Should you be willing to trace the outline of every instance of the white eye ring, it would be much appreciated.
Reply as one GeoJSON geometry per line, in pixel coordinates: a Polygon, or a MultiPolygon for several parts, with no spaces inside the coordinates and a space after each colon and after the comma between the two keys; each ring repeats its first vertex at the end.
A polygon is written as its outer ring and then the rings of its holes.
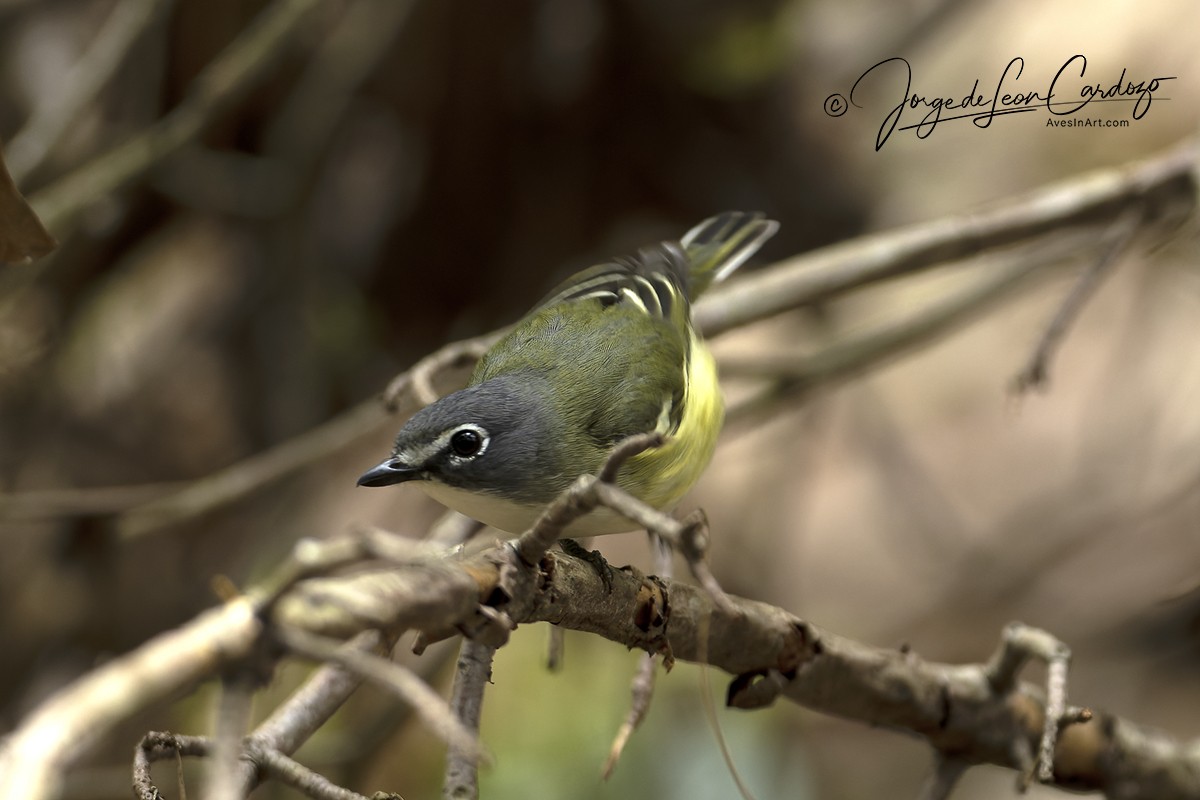
{"type": "Polygon", "coordinates": [[[445,441],[450,453],[450,459],[459,463],[464,463],[480,457],[485,453],[490,442],[490,436],[484,428],[473,423],[466,423],[446,432],[445,441]],[[465,432],[474,435],[465,437],[459,435],[465,432]]]}

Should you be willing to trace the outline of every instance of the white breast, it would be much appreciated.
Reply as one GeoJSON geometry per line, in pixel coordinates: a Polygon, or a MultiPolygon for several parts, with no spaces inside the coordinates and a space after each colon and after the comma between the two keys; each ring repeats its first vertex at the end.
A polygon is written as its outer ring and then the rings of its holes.
{"type": "MultiPolygon", "coordinates": [[[[439,503],[499,530],[515,535],[523,532],[532,526],[544,508],[540,505],[523,505],[494,496],[470,492],[433,481],[421,481],[415,483],[439,503]]],[[[599,508],[568,526],[562,535],[572,537],[584,537],[636,530],[639,526],[606,508],[599,508]]]]}

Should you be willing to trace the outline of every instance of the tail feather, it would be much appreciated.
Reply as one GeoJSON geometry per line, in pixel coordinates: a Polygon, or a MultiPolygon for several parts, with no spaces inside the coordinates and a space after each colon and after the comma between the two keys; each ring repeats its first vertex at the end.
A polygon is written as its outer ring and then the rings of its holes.
{"type": "Polygon", "coordinates": [[[681,240],[691,263],[690,295],[693,300],[700,295],[713,283],[721,281],[749,259],[778,229],[778,222],[768,219],[760,212],[728,211],[705,220],[687,232],[681,240]]]}

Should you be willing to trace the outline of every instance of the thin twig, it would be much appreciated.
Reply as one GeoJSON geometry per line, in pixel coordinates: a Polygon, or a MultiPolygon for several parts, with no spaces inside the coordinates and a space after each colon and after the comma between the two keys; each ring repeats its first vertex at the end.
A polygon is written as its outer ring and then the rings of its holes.
{"type": "Polygon", "coordinates": [[[305,657],[336,664],[391,692],[411,705],[432,732],[445,742],[477,760],[487,760],[487,756],[473,731],[466,727],[456,719],[444,701],[427,685],[406,668],[392,661],[382,659],[361,651],[342,648],[341,643],[294,628],[279,627],[276,632],[281,642],[294,652],[305,657]]]}
{"type": "Polygon", "coordinates": [[[1014,377],[1012,386],[1014,393],[1023,394],[1032,389],[1045,389],[1048,379],[1049,365],[1070,327],[1106,276],[1111,273],[1136,231],[1142,215],[1141,210],[1132,210],[1120,217],[1103,241],[1101,254],[1081,274],[1047,326],[1035,350],[1026,366],[1014,377]]]}
{"type": "MultiPolygon", "coordinates": [[[[644,653],[631,683],[631,705],[626,717],[615,736],[608,756],[602,768],[602,779],[609,780],[630,738],[644,720],[649,710],[652,699],[656,676],[656,655],[651,653],[644,653]]],[[[673,570],[672,551],[655,533],[648,532],[654,556],[654,572],[662,578],[670,578],[673,570]]],[[[553,630],[563,630],[554,625],[553,630]]]]}
{"type": "MultiPolygon", "coordinates": [[[[318,669],[287,701],[279,706],[247,739],[247,746],[277,751],[282,754],[292,754],[319,729],[345,702],[362,683],[362,676],[334,664],[326,664],[318,669]]],[[[377,631],[363,631],[343,646],[366,653],[384,654],[385,650],[383,636],[377,631]]],[[[243,762],[238,769],[240,796],[244,797],[258,784],[259,774],[253,763],[243,762]]]]}
{"type": "Polygon", "coordinates": [[[393,378],[383,392],[383,404],[390,411],[397,411],[401,400],[407,396],[414,398],[419,407],[431,404],[441,396],[434,385],[435,379],[444,371],[463,368],[474,364],[507,330],[501,330],[477,337],[449,344],[420,360],[410,369],[393,378]]]}
{"type": "MultiPolygon", "coordinates": [[[[6,167],[2,152],[0,152],[0,266],[9,262],[22,262],[41,257],[51,252],[57,244],[16,186],[6,167]]],[[[0,313],[14,307],[22,285],[28,285],[28,279],[20,277],[12,279],[13,271],[6,271],[0,274],[5,280],[0,285],[0,289],[6,289],[10,295],[0,307],[0,313]]],[[[14,274],[21,276],[30,270],[21,270],[14,274]]]]}
{"type": "Polygon", "coordinates": [[[615,736],[608,755],[602,767],[601,775],[604,780],[608,780],[614,771],[632,735],[643,722],[651,704],[655,684],[657,664],[655,654],[643,653],[639,661],[638,668],[631,682],[631,701],[629,710],[615,736]]]}
{"type": "MultiPolygon", "coordinates": [[[[342,775],[364,775],[379,763],[379,758],[394,759],[395,734],[411,720],[413,715],[412,708],[403,702],[373,704],[367,709],[358,708],[354,726],[347,728],[327,752],[327,763],[338,764],[342,775]]],[[[413,667],[418,676],[427,683],[433,683],[453,661],[457,652],[457,642],[447,642],[438,645],[424,655],[413,667]]]]}
{"type": "Polygon", "coordinates": [[[628,437],[613,448],[596,476],[588,475],[581,476],[546,507],[534,524],[513,543],[514,551],[522,563],[532,566],[566,532],[572,523],[601,506],[614,511],[636,525],[656,535],[685,557],[693,574],[720,605],[728,610],[734,609],[705,564],[705,558],[708,545],[707,520],[701,512],[681,521],[645,503],[614,484],[621,467],[627,460],[652,447],[660,446],[664,440],[660,434],[645,433],[628,437]]]}
{"type": "Polygon", "coordinates": [[[256,745],[248,745],[247,754],[259,767],[266,774],[316,800],[378,800],[379,796],[370,798],[337,785],[325,777],[276,750],[256,745]]]}
{"type": "MultiPolygon", "coordinates": [[[[632,457],[650,448],[658,446],[664,441],[660,434],[648,433],[629,437],[616,445],[601,466],[598,476],[582,476],[544,510],[531,529],[522,534],[515,543],[515,550],[525,564],[535,564],[540,558],[564,533],[571,523],[593,510],[600,501],[595,490],[596,486],[614,480],[621,466],[632,457]]],[[[644,525],[642,521],[632,516],[627,516],[630,520],[644,525]]]]}
{"type": "Polygon", "coordinates": [[[170,757],[178,758],[182,756],[201,757],[208,755],[211,751],[211,742],[204,737],[188,736],[162,732],[150,732],[145,735],[135,748],[133,764],[133,791],[138,800],[161,800],[161,794],[154,784],[150,771],[150,765],[155,761],[170,757]]]}
{"type": "Polygon", "coordinates": [[[964,761],[957,759],[938,756],[933,771],[922,788],[918,796],[922,800],[947,800],[960,779],[970,765],[964,761]]]}
{"type": "MultiPolygon", "coordinates": [[[[258,742],[247,740],[243,746],[235,749],[235,755],[243,762],[251,764],[253,769],[290,786],[317,800],[369,800],[369,798],[336,785],[323,776],[304,766],[275,749],[258,742]]],[[[161,800],[161,794],[154,785],[150,773],[150,763],[172,756],[212,757],[214,765],[218,760],[219,744],[210,739],[159,732],[151,732],[144,737],[135,750],[133,773],[133,787],[135,796],[141,800],[161,800]]]]}
{"type": "Polygon", "coordinates": [[[564,661],[565,643],[565,630],[552,625],[547,627],[546,662],[546,669],[551,672],[556,672],[561,669],[564,661]]]}
{"type": "Polygon", "coordinates": [[[1011,690],[1015,686],[1019,672],[1032,658],[1039,658],[1047,663],[1053,658],[1062,645],[1057,638],[1047,632],[1018,623],[1012,623],[1006,627],[996,651],[985,666],[985,674],[994,691],[998,694],[1003,694],[1011,690]]]}
{"type": "MultiPolygon", "coordinates": [[[[1029,756],[1028,776],[1037,778],[1041,783],[1053,782],[1054,753],[1061,721],[1065,718],[1091,717],[1089,712],[1068,715],[1066,703],[1067,683],[1067,669],[1070,658],[1070,649],[1050,633],[1018,623],[1013,623],[1006,627],[999,647],[984,668],[984,674],[997,695],[1002,696],[1013,690],[1019,672],[1028,661],[1035,658],[1047,664],[1048,670],[1046,700],[1036,760],[1029,756]]],[[[1027,757],[1022,751],[1020,758],[1024,761],[1027,757]]]]}
{"type": "Polygon", "coordinates": [[[1048,663],[1046,712],[1046,720],[1038,750],[1038,780],[1043,783],[1051,783],[1053,779],[1054,750],[1058,739],[1060,722],[1065,715],[1067,688],[1067,676],[1070,653],[1069,649],[1060,644],[1048,663]]]}
{"type": "MultiPolygon", "coordinates": [[[[451,700],[451,708],[455,716],[464,728],[471,731],[477,736],[480,728],[483,696],[486,686],[491,680],[491,668],[496,648],[484,643],[464,638],[458,658],[451,700]]],[[[442,796],[447,800],[476,800],[478,796],[478,755],[452,745],[447,754],[445,777],[442,796]]]]}
{"type": "Polygon", "coordinates": [[[253,687],[247,675],[239,673],[224,679],[217,700],[216,717],[209,761],[207,765],[204,800],[242,800],[238,779],[242,740],[247,730],[253,695],[253,687]]]}

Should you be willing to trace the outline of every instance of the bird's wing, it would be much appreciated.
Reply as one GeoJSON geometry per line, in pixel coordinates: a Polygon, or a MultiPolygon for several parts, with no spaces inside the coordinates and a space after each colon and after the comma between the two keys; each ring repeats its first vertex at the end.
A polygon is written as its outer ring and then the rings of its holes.
{"type": "Polygon", "coordinates": [[[690,349],[688,303],[686,291],[687,258],[678,244],[665,243],[583,271],[557,289],[481,360],[471,380],[475,384],[521,368],[554,376],[555,396],[551,401],[571,410],[574,419],[584,420],[587,438],[603,450],[629,435],[656,430],[670,434],[679,423],[690,349]]]}
{"type": "Polygon", "coordinates": [[[535,312],[564,303],[579,301],[596,300],[606,307],[621,302],[632,303],[654,317],[671,318],[678,306],[685,321],[691,265],[680,243],[664,242],[642,249],[635,256],[623,257],[585,269],[573,275],[557,287],[535,307],[535,312]]]}

